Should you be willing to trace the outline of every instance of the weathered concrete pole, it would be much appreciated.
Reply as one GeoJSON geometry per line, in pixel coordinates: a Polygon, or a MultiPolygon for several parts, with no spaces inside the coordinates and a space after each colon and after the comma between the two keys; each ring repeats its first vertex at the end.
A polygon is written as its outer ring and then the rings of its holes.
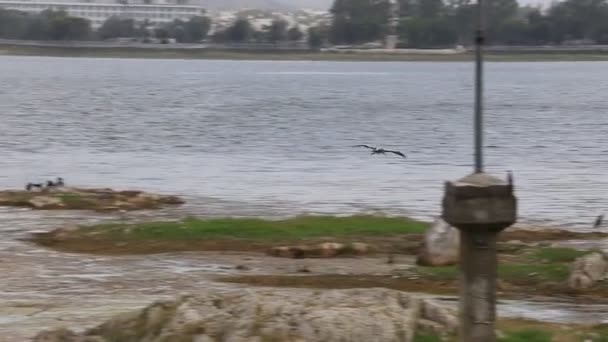
{"type": "Polygon", "coordinates": [[[460,340],[464,342],[495,342],[497,259],[497,251],[496,246],[498,233],[516,222],[516,199],[513,192],[513,185],[484,173],[475,173],[455,182],[447,182],[443,202],[443,219],[450,224],[460,230],[461,241],[460,246],[460,317],[461,321],[460,340]]]}
{"type": "Polygon", "coordinates": [[[455,182],[446,182],[443,204],[443,220],[460,230],[460,338],[461,342],[496,342],[495,326],[496,316],[497,244],[498,233],[516,222],[517,212],[517,203],[511,178],[507,182],[484,173],[483,156],[483,47],[485,42],[484,31],[484,11],[483,0],[477,0],[477,26],[475,36],[476,53],[475,70],[474,150],[474,173],[455,182]]]}
{"type": "Polygon", "coordinates": [[[495,330],[496,308],[497,252],[496,246],[498,234],[504,229],[516,222],[517,205],[510,176],[507,182],[484,173],[483,156],[483,56],[484,34],[484,13],[483,0],[478,0],[477,25],[475,38],[476,48],[474,134],[474,173],[455,182],[447,182],[443,202],[443,219],[460,230],[460,284],[461,288],[460,299],[460,315],[461,321],[460,341],[465,342],[496,342],[495,330]]]}

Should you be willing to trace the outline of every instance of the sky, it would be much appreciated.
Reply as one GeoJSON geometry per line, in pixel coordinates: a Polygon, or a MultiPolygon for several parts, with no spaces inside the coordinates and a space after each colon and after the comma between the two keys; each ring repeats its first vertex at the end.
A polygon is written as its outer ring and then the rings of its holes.
{"type": "MultiPolygon", "coordinates": [[[[292,5],[298,7],[306,7],[325,8],[329,8],[333,2],[333,0],[280,0],[281,2],[292,5]]],[[[551,3],[551,0],[519,0],[521,4],[526,5],[536,5],[540,4],[543,5],[547,5],[551,3]]]]}
{"type": "MultiPolygon", "coordinates": [[[[329,9],[334,1],[335,0],[200,0],[202,5],[207,8],[214,9],[227,9],[225,8],[233,9],[246,7],[263,8],[275,8],[279,7],[283,4],[293,8],[309,8],[325,10],[329,9]]],[[[552,0],[519,0],[522,5],[546,5],[550,4],[552,0]]]]}

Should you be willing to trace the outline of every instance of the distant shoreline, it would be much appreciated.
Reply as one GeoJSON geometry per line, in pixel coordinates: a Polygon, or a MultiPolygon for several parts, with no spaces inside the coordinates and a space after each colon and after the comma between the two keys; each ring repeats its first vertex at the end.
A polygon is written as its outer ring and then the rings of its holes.
{"type": "MultiPolygon", "coordinates": [[[[0,44],[0,56],[38,56],[61,57],[104,58],[166,59],[213,60],[268,60],[291,61],[351,61],[374,62],[455,62],[470,61],[474,58],[471,53],[467,52],[447,54],[429,53],[416,53],[340,52],[296,51],[264,51],[221,49],[180,49],[168,47],[149,49],[130,47],[102,47],[10,45],[0,44]]],[[[608,61],[608,52],[594,51],[524,51],[504,52],[487,52],[486,57],[488,61],[505,62],[596,61],[608,61]]]]}

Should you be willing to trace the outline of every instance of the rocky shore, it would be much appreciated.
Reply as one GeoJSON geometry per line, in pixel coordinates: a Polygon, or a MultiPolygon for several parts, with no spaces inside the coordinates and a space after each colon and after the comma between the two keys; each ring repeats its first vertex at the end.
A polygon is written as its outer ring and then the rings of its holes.
{"type": "MultiPolygon", "coordinates": [[[[33,231],[29,241],[56,251],[85,253],[81,257],[113,259],[128,258],[165,258],[169,255],[181,258],[200,258],[229,265],[206,276],[207,285],[217,284],[186,292],[194,295],[151,305],[146,309],[117,317],[94,328],[65,324],[70,328],[77,328],[78,333],[64,329],[42,332],[35,341],[97,342],[116,341],[218,341],[236,331],[234,341],[309,341],[327,340],[354,329],[341,320],[331,320],[322,328],[290,323],[292,317],[297,322],[310,320],[306,313],[313,312],[320,316],[334,317],[335,299],[346,293],[363,298],[374,298],[379,304],[398,293],[422,306],[428,296],[458,295],[458,239],[450,227],[439,221],[431,224],[405,218],[376,216],[331,217],[327,216],[304,216],[280,220],[223,218],[213,219],[188,217],[181,220],[153,221],[128,221],[90,225],[68,225],[45,232],[33,231]],[[272,313],[261,318],[251,313],[254,307],[272,313]],[[240,288],[243,292],[209,291],[216,286],[225,289],[240,288]],[[207,313],[213,313],[232,323],[218,322],[207,313]],[[318,297],[330,303],[329,307],[316,303],[318,297]],[[284,325],[290,327],[290,335],[285,335],[284,325]],[[324,333],[310,333],[318,328],[324,333]]],[[[509,229],[501,237],[499,245],[499,298],[526,301],[549,294],[552,300],[594,304],[607,303],[608,294],[606,257],[599,251],[561,247],[561,243],[574,239],[579,241],[603,239],[607,235],[600,232],[585,233],[538,227],[534,229],[509,229]]],[[[449,334],[450,328],[434,325],[433,320],[416,318],[415,322],[404,325],[399,331],[407,331],[407,335],[393,335],[393,322],[384,327],[366,326],[374,331],[385,331],[395,341],[418,341],[410,338],[418,331],[431,331],[433,335],[449,334]]],[[[422,309],[412,309],[409,304],[388,313],[383,311],[378,317],[397,315],[406,316],[415,311],[420,318],[422,309]]],[[[357,306],[345,300],[350,309],[348,322],[358,322],[357,306]]],[[[356,336],[346,336],[344,341],[358,341],[357,336],[369,336],[367,331],[360,330],[356,336]]],[[[370,300],[367,310],[376,313],[380,308],[370,300]]],[[[172,287],[176,294],[182,291],[172,287]]]]}
{"type": "Polygon", "coordinates": [[[194,296],[185,296],[172,301],[157,302],[141,310],[119,316],[80,334],[64,329],[44,332],[35,337],[34,342],[93,342],[128,341],[139,342],[190,341],[217,342],[221,341],[248,342],[280,341],[285,342],[305,341],[310,342],[335,341],[366,342],[411,342],[418,330],[430,331],[439,335],[455,333],[457,326],[457,320],[454,312],[430,300],[414,295],[386,289],[360,289],[321,291],[303,290],[297,291],[281,289],[252,289],[226,293],[203,290],[194,296]]]}
{"type": "Polygon", "coordinates": [[[37,210],[83,210],[106,211],[131,210],[156,209],[170,205],[177,205],[185,203],[182,199],[176,196],[169,196],[161,195],[139,191],[121,191],[109,189],[80,188],[70,187],[58,187],[56,188],[46,188],[40,191],[28,191],[10,190],[0,191],[0,206],[25,207],[37,210]]]}

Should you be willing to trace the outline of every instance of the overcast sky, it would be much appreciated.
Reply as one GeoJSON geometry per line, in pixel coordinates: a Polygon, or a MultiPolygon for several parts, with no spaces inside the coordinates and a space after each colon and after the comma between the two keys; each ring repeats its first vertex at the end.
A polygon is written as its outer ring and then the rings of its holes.
{"type": "Polygon", "coordinates": [[[547,0],[520,0],[520,3],[525,4],[530,4],[535,5],[539,4],[543,5],[547,5],[551,3],[551,1],[547,0]]]}
{"type": "MultiPolygon", "coordinates": [[[[306,7],[325,8],[329,8],[334,0],[279,0],[281,2],[299,7],[306,7]]],[[[526,5],[536,5],[540,4],[545,5],[550,4],[552,0],[519,0],[521,4],[526,5]]]]}

